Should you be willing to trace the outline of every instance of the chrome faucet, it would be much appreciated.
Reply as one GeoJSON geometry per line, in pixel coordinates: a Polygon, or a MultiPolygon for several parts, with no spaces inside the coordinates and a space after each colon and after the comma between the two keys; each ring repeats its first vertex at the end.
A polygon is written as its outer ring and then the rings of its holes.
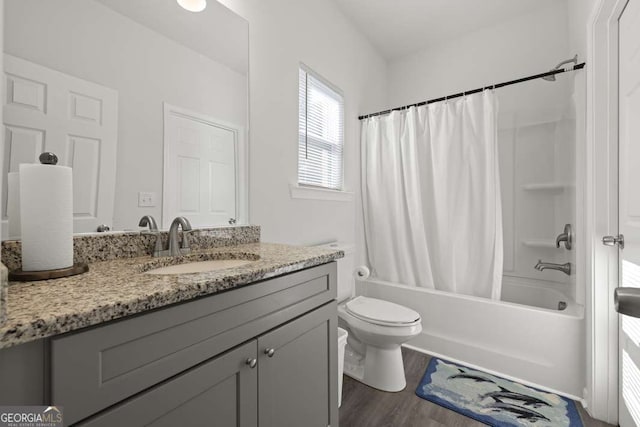
{"type": "Polygon", "coordinates": [[[148,225],[150,233],[151,232],[158,232],[158,227],[156,222],[152,215],[145,215],[140,219],[139,224],[140,227],[147,227],[148,225]]]}
{"type": "Polygon", "coordinates": [[[187,231],[191,231],[192,229],[190,222],[184,217],[176,217],[172,222],[169,231],[169,239],[168,256],[177,256],[189,253],[190,249],[188,240],[187,231]],[[179,244],[178,237],[178,228],[182,227],[183,234],[182,241],[182,245],[179,244]]]}
{"type": "Polygon", "coordinates": [[[161,256],[162,250],[163,252],[161,237],[156,221],[151,215],[145,215],[140,219],[139,224],[140,227],[149,227],[149,231],[145,230],[141,232],[144,234],[148,234],[155,235],[155,245],[153,255],[155,257],[161,256]]]}
{"type": "Polygon", "coordinates": [[[543,271],[546,269],[562,271],[564,273],[571,276],[571,269],[572,271],[571,263],[569,262],[562,264],[543,262],[540,259],[534,268],[539,271],[543,271]]]}

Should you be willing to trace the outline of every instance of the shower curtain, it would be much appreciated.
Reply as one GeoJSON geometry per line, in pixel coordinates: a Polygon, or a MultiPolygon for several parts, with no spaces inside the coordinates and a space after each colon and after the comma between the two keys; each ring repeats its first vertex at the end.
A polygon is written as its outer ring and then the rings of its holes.
{"type": "Polygon", "coordinates": [[[382,280],[462,294],[500,299],[503,265],[502,223],[497,140],[497,106],[493,91],[485,91],[455,100],[430,104],[363,120],[361,136],[363,211],[367,253],[374,275],[382,280]]]}

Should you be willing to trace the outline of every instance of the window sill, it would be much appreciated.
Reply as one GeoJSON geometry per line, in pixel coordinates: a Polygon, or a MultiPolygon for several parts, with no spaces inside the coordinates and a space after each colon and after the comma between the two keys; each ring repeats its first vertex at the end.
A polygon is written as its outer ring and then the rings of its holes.
{"type": "Polygon", "coordinates": [[[353,201],[354,192],[317,188],[302,186],[295,184],[290,184],[290,194],[292,199],[306,199],[321,200],[336,201],[349,202],[353,201]]]}

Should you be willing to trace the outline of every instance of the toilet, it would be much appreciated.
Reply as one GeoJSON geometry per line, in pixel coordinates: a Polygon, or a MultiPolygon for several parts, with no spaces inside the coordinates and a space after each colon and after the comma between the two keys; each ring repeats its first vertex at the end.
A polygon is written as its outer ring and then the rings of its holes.
{"type": "Polygon", "coordinates": [[[418,335],[422,330],[420,315],[416,311],[394,303],[364,296],[355,296],[354,275],[355,265],[352,245],[339,242],[334,242],[322,246],[333,249],[342,249],[346,256],[338,260],[337,273],[338,323],[348,333],[344,359],[344,373],[358,381],[380,390],[391,392],[403,391],[406,385],[401,349],[401,345],[418,335]]]}
{"type": "Polygon", "coordinates": [[[406,382],[401,350],[401,345],[418,335],[422,330],[421,319],[418,313],[413,310],[403,306],[383,300],[362,296],[358,296],[338,305],[339,325],[348,331],[347,345],[345,350],[344,373],[365,384],[380,390],[391,392],[397,392],[403,390],[406,386],[406,382]]]}

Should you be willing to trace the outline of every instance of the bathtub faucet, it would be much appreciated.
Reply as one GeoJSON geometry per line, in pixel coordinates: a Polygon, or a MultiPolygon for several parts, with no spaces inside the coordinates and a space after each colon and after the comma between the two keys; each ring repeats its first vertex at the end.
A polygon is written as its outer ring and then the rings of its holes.
{"type": "Polygon", "coordinates": [[[539,259],[534,268],[539,271],[543,271],[546,269],[562,271],[564,273],[571,276],[571,263],[569,262],[562,264],[543,262],[539,259]]]}

